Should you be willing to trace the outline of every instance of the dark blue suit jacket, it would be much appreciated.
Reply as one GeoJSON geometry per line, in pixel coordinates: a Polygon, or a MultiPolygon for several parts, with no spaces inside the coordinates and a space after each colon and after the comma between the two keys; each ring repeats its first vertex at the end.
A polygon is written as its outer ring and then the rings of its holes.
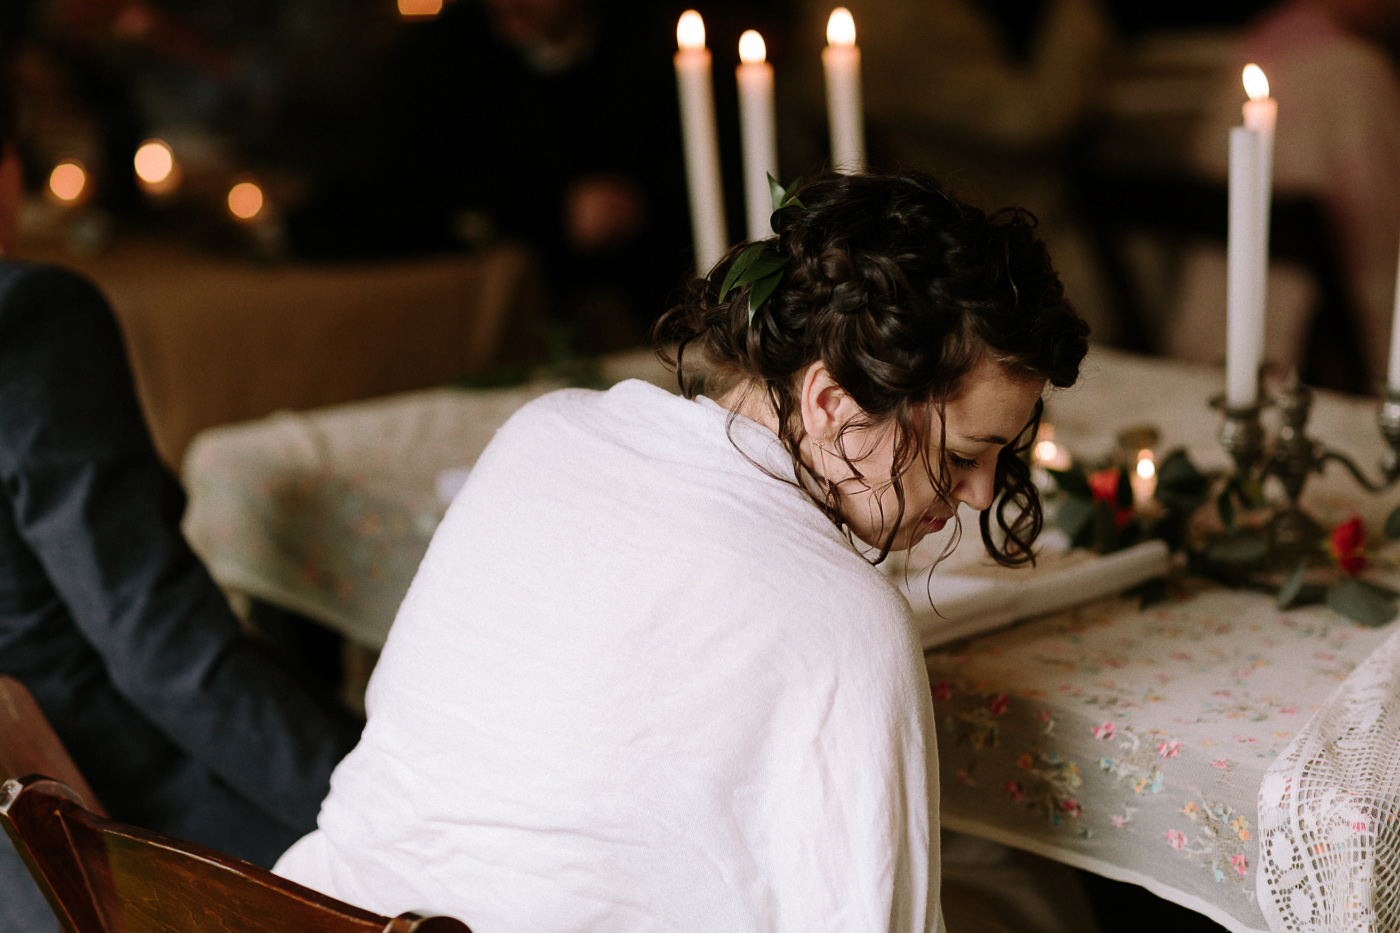
{"type": "MultiPolygon", "coordinates": [[[[242,634],[223,596],[181,534],[184,492],[158,459],[138,404],[120,330],[104,299],[89,283],[64,270],[0,260],[0,671],[26,683],[105,807],[115,818],[198,842],[266,866],[313,825],[333,768],[356,740],[357,724],[335,718],[242,634]]],[[[0,878],[0,922],[15,895],[0,878]]],[[[0,871],[17,865],[10,851],[0,871]]]]}

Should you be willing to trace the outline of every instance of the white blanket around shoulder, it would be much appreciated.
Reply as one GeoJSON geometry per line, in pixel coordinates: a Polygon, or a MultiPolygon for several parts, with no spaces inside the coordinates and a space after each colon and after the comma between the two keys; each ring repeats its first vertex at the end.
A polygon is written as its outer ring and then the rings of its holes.
{"type": "MultiPolygon", "coordinates": [[[[568,389],[527,405],[496,435],[451,506],[405,599],[368,692],[369,721],[362,742],[337,770],[316,831],[293,847],[276,868],[288,877],[383,914],[425,909],[459,916],[478,933],[565,931],[801,931],[940,931],[936,752],[927,679],[906,602],[798,489],[765,473],[735,449],[726,433],[727,412],[710,402],[689,402],[641,382],[626,382],[603,394],[568,389]]],[[[786,476],[792,467],[770,431],[737,418],[734,436],[755,460],[786,476]]]]}

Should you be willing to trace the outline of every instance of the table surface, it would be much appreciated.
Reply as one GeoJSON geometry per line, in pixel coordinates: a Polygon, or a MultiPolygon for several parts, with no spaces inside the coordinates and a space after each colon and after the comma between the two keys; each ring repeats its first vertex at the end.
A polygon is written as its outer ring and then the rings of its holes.
{"type": "MultiPolygon", "coordinates": [[[[930,652],[927,659],[938,722],[944,824],[1150,888],[1237,931],[1267,929],[1255,897],[1257,796],[1264,772],[1319,705],[1396,628],[1365,629],[1319,606],[1278,612],[1271,596],[1191,582],[1170,601],[1141,609],[1135,601],[1113,597],[930,652]]],[[[195,439],[185,463],[191,500],[186,530],[218,580],[233,589],[304,612],[369,648],[380,646],[445,506],[434,489],[441,469],[469,466],[509,413],[556,382],[492,391],[432,391],[216,429],[195,439]]],[[[1219,417],[1206,404],[1223,385],[1219,370],[1094,350],[1078,387],[1050,395],[1046,409],[1057,439],[1088,460],[1109,454],[1124,426],[1152,423],[1161,434],[1160,452],[1184,445],[1203,468],[1224,466],[1226,458],[1215,440],[1219,417]]],[[[1376,403],[1318,393],[1313,432],[1368,464],[1378,462],[1383,446],[1374,424],[1376,403]]],[[[1356,511],[1374,528],[1399,497],[1366,495],[1338,470],[1314,480],[1305,499],[1316,517],[1328,524],[1356,511]]],[[[642,377],[666,385],[666,374],[647,356],[609,360],[604,378],[642,377]]]]}

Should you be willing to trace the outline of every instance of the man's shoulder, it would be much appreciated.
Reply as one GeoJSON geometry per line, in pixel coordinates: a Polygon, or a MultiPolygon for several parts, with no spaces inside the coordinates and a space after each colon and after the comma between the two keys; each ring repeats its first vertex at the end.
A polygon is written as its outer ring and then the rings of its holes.
{"type": "Polygon", "coordinates": [[[85,277],[61,266],[0,259],[0,320],[22,315],[38,304],[50,309],[57,303],[105,308],[106,303],[97,288],[85,277]]]}

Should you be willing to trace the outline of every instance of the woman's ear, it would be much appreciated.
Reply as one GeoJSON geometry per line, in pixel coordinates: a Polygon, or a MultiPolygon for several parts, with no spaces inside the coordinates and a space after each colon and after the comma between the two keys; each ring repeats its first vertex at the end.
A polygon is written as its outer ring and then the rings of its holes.
{"type": "Polygon", "coordinates": [[[819,360],[809,365],[803,376],[800,394],[801,414],[806,435],[816,442],[831,441],[849,421],[860,413],[860,408],[851,397],[832,377],[822,361],[819,360]]]}

